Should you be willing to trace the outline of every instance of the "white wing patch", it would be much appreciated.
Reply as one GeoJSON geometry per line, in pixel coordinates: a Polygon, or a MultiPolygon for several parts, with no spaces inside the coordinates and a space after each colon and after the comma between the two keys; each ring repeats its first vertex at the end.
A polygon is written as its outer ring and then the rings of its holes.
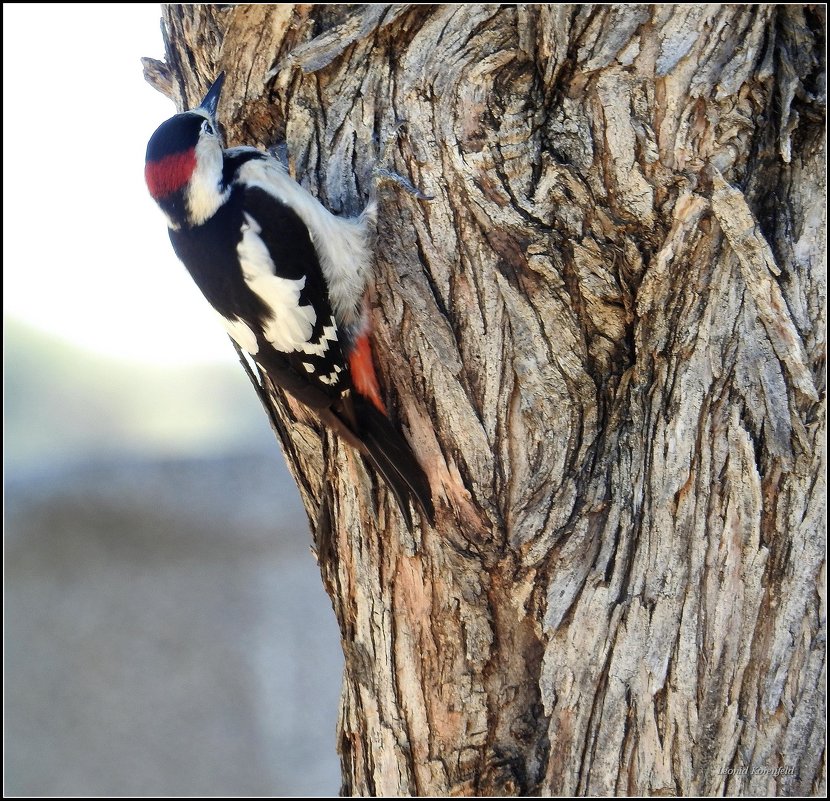
{"type": "Polygon", "coordinates": [[[258,187],[288,206],[298,214],[309,230],[327,284],[330,302],[339,325],[356,325],[361,318],[363,296],[371,269],[370,229],[377,209],[373,203],[357,218],[338,217],[331,213],[310,193],[287,174],[280,163],[273,158],[248,160],[240,167],[237,180],[245,184],[258,187]]]}
{"type": "Polygon", "coordinates": [[[217,312],[221,322],[227,332],[231,337],[241,348],[252,356],[257,354],[259,347],[255,334],[245,322],[239,319],[230,319],[217,312]]]}
{"type": "Polygon", "coordinates": [[[325,326],[320,336],[318,342],[306,342],[300,349],[305,353],[322,357],[325,355],[329,347],[329,341],[336,342],[338,338],[335,326],[325,326]]]}
{"type": "Polygon", "coordinates": [[[321,381],[327,384],[331,385],[336,384],[339,380],[339,375],[343,369],[338,365],[334,365],[333,371],[326,377],[321,377],[321,381]]]}
{"type": "Polygon", "coordinates": [[[259,235],[263,229],[250,214],[244,213],[246,223],[243,227],[242,239],[236,247],[246,284],[265,304],[271,313],[265,324],[263,332],[266,338],[277,350],[287,353],[298,351],[322,355],[328,347],[324,338],[319,345],[310,346],[309,342],[317,319],[315,309],[310,305],[299,305],[300,294],[305,285],[306,278],[288,279],[277,276],[274,263],[265,244],[259,235]]]}

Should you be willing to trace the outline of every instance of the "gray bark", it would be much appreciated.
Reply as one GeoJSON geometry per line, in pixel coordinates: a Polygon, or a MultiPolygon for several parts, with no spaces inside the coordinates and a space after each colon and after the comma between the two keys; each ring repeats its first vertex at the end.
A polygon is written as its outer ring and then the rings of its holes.
{"type": "Polygon", "coordinates": [[[183,106],[194,105],[220,68],[229,73],[220,112],[231,144],[285,145],[291,172],[335,212],[355,213],[366,203],[377,159],[435,198],[427,204],[394,186],[382,188],[372,305],[378,366],[387,401],[429,476],[437,507],[437,526],[408,534],[392,498],[359,456],[270,386],[265,387],[270,413],[312,522],[326,492],[332,502],[333,541],[319,554],[323,578],[339,622],[346,662],[339,730],[344,794],[465,794],[820,794],[824,792],[825,243],[824,10],[819,6],[278,6],[166,6],[167,63],[146,62],[148,79],[183,106]]]}

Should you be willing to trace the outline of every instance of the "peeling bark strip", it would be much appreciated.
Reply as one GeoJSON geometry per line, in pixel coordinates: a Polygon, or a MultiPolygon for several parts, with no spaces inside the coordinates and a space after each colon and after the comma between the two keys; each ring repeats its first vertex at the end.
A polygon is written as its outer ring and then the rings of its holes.
{"type": "Polygon", "coordinates": [[[292,172],[333,210],[355,212],[367,201],[373,163],[401,120],[407,125],[382,163],[436,198],[427,205],[392,187],[382,189],[373,315],[385,396],[431,477],[439,526],[410,537],[386,491],[358,457],[269,387],[266,402],[312,521],[326,496],[334,527],[320,565],[342,632],[346,664],[339,732],[344,794],[713,794],[823,794],[825,623],[823,575],[825,341],[824,10],[821,6],[315,6],[166,6],[167,63],[147,62],[148,78],[180,104],[194,103],[220,68],[229,73],[220,111],[231,144],[285,145],[292,172]]]}

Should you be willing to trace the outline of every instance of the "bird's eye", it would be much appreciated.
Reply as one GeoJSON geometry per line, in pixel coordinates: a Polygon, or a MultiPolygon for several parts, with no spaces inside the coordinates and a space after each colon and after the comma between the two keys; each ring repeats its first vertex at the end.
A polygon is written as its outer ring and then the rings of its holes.
{"type": "Polygon", "coordinates": [[[209,121],[205,120],[202,126],[203,132],[209,135],[214,135],[214,130],[209,121]]]}

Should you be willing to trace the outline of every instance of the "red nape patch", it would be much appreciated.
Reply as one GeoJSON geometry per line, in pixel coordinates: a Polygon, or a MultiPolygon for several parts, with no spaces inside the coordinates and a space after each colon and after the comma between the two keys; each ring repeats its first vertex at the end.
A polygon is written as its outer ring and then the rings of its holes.
{"type": "Polygon", "coordinates": [[[364,334],[357,339],[354,348],[349,356],[349,364],[354,388],[358,393],[367,398],[386,416],[386,411],[380,393],[377,377],[374,369],[370,344],[368,335],[364,334]]]}
{"type": "Polygon", "coordinates": [[[160,199],[176,191],[188,182],[196,166],[195,148],[190,150],[166,156],[160,160],[148,162],[145,167],[145,178],[149,191],[153,198],[160,199]]]}

